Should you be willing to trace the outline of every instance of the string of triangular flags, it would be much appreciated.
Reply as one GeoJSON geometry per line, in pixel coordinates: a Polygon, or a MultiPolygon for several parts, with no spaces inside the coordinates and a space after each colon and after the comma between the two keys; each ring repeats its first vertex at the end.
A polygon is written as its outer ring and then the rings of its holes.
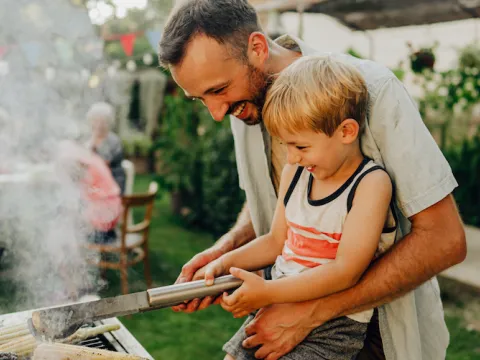
{"type": "Polygon", "coordinates": [[[161,38],[161,30],[147,30],[147,31],[127,33],[123,34],[108,35],[104,35],[103,38],[104,40],[109,41],[119,40],[126,55],[128,56],[132,56],[135,43],[136,39],[140,36],[144,35],[147,39],[152,48],[156,51],[158,46],[158,44],[161,38]]]}
{"type": "MultiPolygon", "coordinates": [[[[161,37],[161,31],[157,30],[146,30],[148,31],[111,35],[102,37],[105,40],[119,40],[125,53],[128,57],[132,57],[136,39],[140,36],[144,35],[147,39],[152,48],[156,51],[161,37]]],[[[36,67],[42,51],[43,45],[41,41],[29,41],[17,44],[0,45],[0,60],[2,60],[7,53],[18,47],[22,50],[27,60],[32,67],[36,67]]],[[[54,41],[55,48],[61,60],[64,64],[68,64],[72,62],[74,57],[74,45],[59,36],[54,41]]],[[[100,57],[103,50],[101,44],[98,40],[83,42],[81,45],[83,51],[90,53],[94,53],[96,57],[100,57]]]]}

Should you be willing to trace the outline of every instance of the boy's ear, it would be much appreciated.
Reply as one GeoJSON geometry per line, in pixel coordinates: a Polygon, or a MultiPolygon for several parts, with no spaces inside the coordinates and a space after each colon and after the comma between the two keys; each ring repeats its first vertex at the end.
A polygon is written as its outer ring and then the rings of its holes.
{"type": "Polygon", "coordinates": [[[360,127],[357,121],[353,119],[349,118],[347,119],[346,119],[340,124],[339,128],[341,135],[343,144],[349,144],[354,142],[358,138],[360,130],[360,127]]]}

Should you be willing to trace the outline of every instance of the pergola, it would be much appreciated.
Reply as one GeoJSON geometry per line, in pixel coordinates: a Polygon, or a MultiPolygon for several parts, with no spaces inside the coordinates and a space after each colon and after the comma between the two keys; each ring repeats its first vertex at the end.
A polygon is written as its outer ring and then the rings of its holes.
{"type": "Polygon", "coordinates": [[[280,12],[291,11],[310,13],[320,13],[334,17],[351,29],[363,31],[381,28],[388,28],[412,25],[421,25],[480,17],[480,0],[271,0],[256,4],[256,8],[260,12],[276,11],[280,12]]]}
{"type": "MultiPolygon", "coordinates": [[[[363,31],[370,41],[370,57],[373,57],[373,38],[368,31],[383,28],[392,28],[416,25],[426,25],[436,23],[476,18],[480,18],[480,0],[268,0],[264,1],[256,0],[252,2],[259,13],[278,14],[289,11],[297,12],[300,17],[298,34],[302,37],[303,31],[303,13],[309,13],[324,14],[332,17],[352,30],[363,31]]],[[[478,27],[475,27],[475,37],[477,38],[478,27]]],[[[276,22],[280,21],[275,17],[271,17],[276,22]]]]}

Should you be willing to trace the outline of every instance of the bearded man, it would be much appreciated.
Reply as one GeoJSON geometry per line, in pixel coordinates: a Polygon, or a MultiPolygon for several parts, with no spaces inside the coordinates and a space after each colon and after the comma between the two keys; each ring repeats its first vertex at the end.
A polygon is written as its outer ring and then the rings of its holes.
{"type": "MultiPolygon", "coordinates": [[[[373,263],[356,285],[347,290],[309,302],[273,305],[260,311],[246,329],[247,338],[242,345],[247,348],[257,348],[256,358],[289,359],[288,352],[305,338],[311,330],[334,318],[374,308],[376,315],[370,325],[361,359],[413,359],[436,360],[445,358],[449,337],[444,318],[436,274],[462,261],[467,254],[463,226],[451,193],[457,184],[449,165],[423,123],[415,104],[401,83],[387,68],[372,61],[357,59],[347,55],[335,54],[340,58],[356,66],[366,81],[369,93],[368,116],[361,140],[362,153],[385,167],[395,185],[396,211],[400,224],[397,241],[390,251],[373,263]]],[[[244,245],[269,231],[275,207],[280,176],[286,161],[286,146],[269,135],[262,123],[261,113],[265,95],[273,77],[301,56],[322,54],[292,36],[283,36],[273,42],[262,32],[254,8],[245,0],[188,0],[181,3],[173,10],[165,27],[159,50],[159,59],[188,97],[202,101],[216,121],[222,121],[229,114],[233,133],[240,186],[245,190],[247,201],[234,227],[210,248],[195,256],[183,268],[177,283],[203,278],[205,265],[227,252],[244,245]]],[[[208,297],[175,307],[176,311],[191,312],[208,307],[215,299],[208,297]]]]}

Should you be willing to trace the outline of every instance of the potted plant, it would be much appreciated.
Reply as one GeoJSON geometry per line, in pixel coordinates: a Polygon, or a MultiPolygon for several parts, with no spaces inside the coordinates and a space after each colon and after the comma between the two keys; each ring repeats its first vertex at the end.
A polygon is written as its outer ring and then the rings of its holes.
{"type": "Polygon", "coordinates": [[[135,172],[141,174],[148,173],[149,171],[148,157],[152,148],[152,142],[148,136],[142,133],[134,133],[129,136],[122,139],[123,148],[125,157],[132,161],[135,166],[135,172]]]}
{"type": "Polygon", "coordinates": [[[435,63],[435,58],[434,49],[436,48],[437,44],[431,47],[424,47],[417,50],[414,49],[411,43],[406,43],[410,50],[410,62],[411,68],[414,73],[421,73],[426,70],[433,70],[435,63]]]}

